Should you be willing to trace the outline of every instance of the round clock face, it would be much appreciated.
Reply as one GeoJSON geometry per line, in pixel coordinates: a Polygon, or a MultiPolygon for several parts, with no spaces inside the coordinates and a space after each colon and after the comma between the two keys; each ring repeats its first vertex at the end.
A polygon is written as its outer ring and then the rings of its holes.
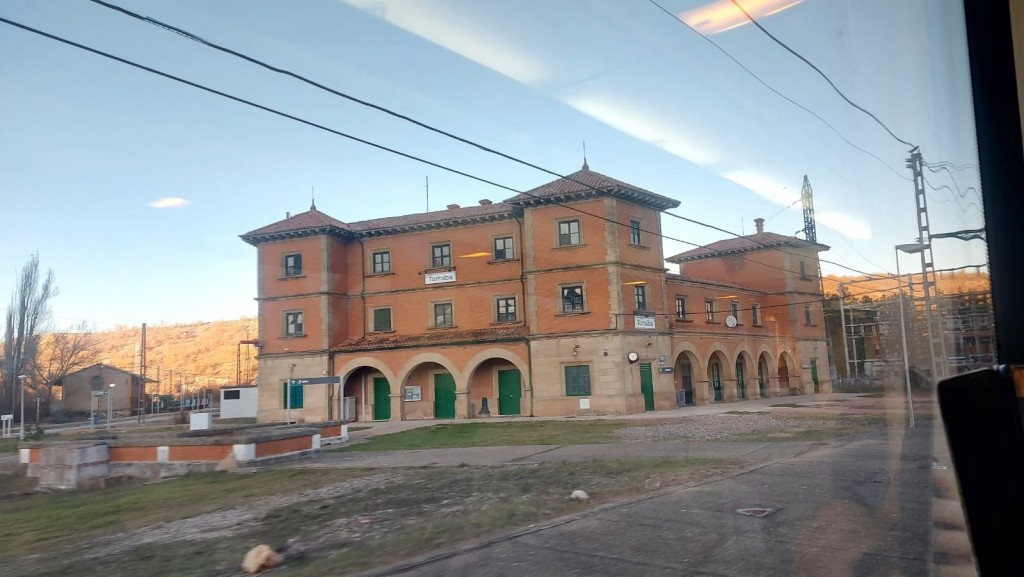
{"type": "Polygon", "coordinates": [[[637,353],[633,352],[629,352],[628,357],[629,362],[636,362],[639,358],[637,353]]]}

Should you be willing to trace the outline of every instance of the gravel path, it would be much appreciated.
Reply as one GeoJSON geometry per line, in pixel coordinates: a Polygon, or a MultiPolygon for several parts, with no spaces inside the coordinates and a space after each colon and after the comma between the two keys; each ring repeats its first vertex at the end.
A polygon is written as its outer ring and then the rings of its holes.
{"type": "Polygon", "coordinates": [[[176,521],[161,523],[101,538],[86,548],[90,553],[84,558],[95,558],[119,553],[144,544],[220,538],[235,534],[245,529],[247,524],[256,521],[273,509],[301,502],[330,499],[357,494],[367,490],[379,488],[399,481],[403,475],[392,473],[384,473],[345,481],[294,494],[285,494],[257,498],[252,505],[208,513],[176,521]]]}
{"type": "Polygon", "coordinates": [[[784,432],[808,428],[825,427],[837,424],[836,419],[816,419],[780,416],[767,413],[750,412],[741,414],[719,414],[689,417],[679,422],[622,428],[616,432],[624,441],[638,441],[636,442],[691,439],[700,440],[720,440],[750,434],[784,432]]]}

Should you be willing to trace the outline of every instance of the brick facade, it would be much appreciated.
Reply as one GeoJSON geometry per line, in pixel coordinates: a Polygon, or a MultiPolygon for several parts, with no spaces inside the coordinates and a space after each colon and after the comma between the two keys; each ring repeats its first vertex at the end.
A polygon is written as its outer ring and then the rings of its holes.
{"type": "Polygon", "coordinates": [[[258,249],[259,355],[259,421],[320,421],[341,418],[346,398],[354,398],[355,420],[473,418],[491,414],[551,415],[618,414],[674,408],[682,400],[701,403],[805,392],[829,389],[817,254],[828,247],[762,232],[667,258],[681,267],[681,274],[666,273],[659,212],[679,205],[675,201],[585,169],[498,204],[482,200],[480,205],[347,224],[312,209],[241,236],[258,249]],[[341,384],[306,384],[290,412],[284,407],[287,380],[337,376],[341,384]],[[716,308],[713,320],[706,317],[705,303],[711,300],[716,308]],[[677,314],[677,299],[685,299],[685,316],[677,314]],[[735,307],[737,323],[725,321],[735,307]]]}

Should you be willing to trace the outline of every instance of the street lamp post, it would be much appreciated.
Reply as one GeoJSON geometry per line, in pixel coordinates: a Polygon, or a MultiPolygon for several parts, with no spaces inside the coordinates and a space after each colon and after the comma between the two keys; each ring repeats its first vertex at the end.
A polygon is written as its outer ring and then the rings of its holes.
{"type": "Polygon", "coordinates": [[[25,386],[24,381],[29,376],[25,375],[18,375],[17,377],[20,387],[20,440],[25,440],[25,426],[24,403],[24,390],[25,386]]]}
{"type": "MultiPolygon", "coordinates": [[[[909,367],[908,350],[906,336],[904,314],[904,300],[899,263],[899,252],[904,252],[911,254],[924,250],[925,246],[921,244],[902,244],[895,247],[897,281],[898,285],[899,297],[900,324],[903,354],[903,361],[905,373],[906,387],[909,409],[909,427],[912,428],[916,427],[909,367]]],[[[932,364],[934,370],[934,353],[932,349],[932,364]]],[[[931,344],[931,336],[929,331],[929,344],[931,344]]]]}
{"type": "Polygon", "coordinates": [[[112,409],[112,401],[114,389],[117,385],[115,383],[111,383],[108,385],[110,389],[107,393],[108,402],[107,421],[107,427],[108,431],[111,427],[112,409]]]}

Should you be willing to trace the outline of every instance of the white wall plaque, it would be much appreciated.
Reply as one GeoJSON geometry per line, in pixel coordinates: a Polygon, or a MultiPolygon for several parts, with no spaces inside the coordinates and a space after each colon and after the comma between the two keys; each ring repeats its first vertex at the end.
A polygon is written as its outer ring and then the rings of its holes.
{"type": "Polygon", "coordinates": [[[425,273],[424,277],[426,285],[455,282],[457,280],[456,275],[456,271],[449,271],[434,273],[425,273]]]}

